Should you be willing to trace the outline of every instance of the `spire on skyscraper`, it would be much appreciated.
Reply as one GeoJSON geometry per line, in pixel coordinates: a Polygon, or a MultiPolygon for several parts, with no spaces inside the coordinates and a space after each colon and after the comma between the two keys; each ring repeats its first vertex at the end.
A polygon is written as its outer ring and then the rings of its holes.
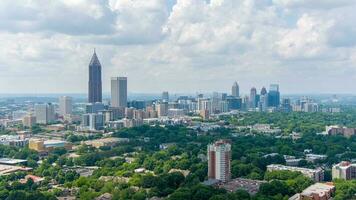
{"type": "Polygon", "coordinates": [[[94,53],[93,54],[90,62],[89,65],[101,65],[96,53],[95,48],[94,47],[94,53]]]}

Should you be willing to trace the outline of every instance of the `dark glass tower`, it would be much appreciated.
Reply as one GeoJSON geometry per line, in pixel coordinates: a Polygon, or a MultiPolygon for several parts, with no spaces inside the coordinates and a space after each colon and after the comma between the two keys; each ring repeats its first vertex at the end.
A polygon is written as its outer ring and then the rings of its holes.
{"type": "Polygon", "coordinates": [[[89,103],[102,102],[102,89],[101,70],[101,65],[94,49],[94,53],[91,59],[89,66],[89,81],[88,101],[89,103]]]}

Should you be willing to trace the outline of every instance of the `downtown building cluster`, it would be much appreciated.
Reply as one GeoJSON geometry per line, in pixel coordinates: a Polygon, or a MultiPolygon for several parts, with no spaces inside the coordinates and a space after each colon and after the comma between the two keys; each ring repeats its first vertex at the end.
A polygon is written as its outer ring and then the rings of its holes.
{"type": "Polygon", "coordinates": [[[77,129],[82,131],[89,130],[100,130],[106,128],[117,128],[138,126],[147,123],[183,123],[190,120],[189,116],[199,116],[204,120],[208,120],[216,117],[222,114],[226,114],[240,112],[290,112],[294,111],[305,112],[316,112],[320,110],[319,105],[309,98],[304,97],[292,103],[290,98],[281,98],[281,96],[278,84],[271,84],[268,90],[264,87],[259,91],[253,86],[248,95],[241,95],[239,84],[234,82],[229,93],[225,93],[213,92],[212,95],[198,94],[195,96],[180,96],[171,98],[168,91],[163,91],[160,98],[147,101],[139,100],[134,100],[128,101],[128,78],[116,76],[110,78],[110,97],[109,101],[103,100],[102,91],[102,67],[95,50],[89,63],[88,69],[89,75],[87,104],[85,105],[84,112],[79,112],[73,113],[73,98],[68,96],[61,96],[58,100],[58,106],[52,103],[38,104],[34,105],[33,112],[30,113],[19,111],[13,113],[15,120],[9,120],[5,122],[11,125],[15,123],[21,123],[26,127],[30,127],[36,124],[51,124],[61,120],[64,122],[80,122],[81,126],[77,129]]]}

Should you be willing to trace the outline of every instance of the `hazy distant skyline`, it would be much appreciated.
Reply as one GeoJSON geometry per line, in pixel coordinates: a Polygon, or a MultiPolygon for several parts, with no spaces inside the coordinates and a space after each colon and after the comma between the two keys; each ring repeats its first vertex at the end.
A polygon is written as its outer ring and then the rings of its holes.
{"type": "Polygon", "coordinates": [[[34,0],[0,0],[0,93],[86,93],[88,89],[88,66],[94,47],[102,65],[103,92],[110,92],[110,76],[128,76],[128,92],[141,93],[159,93],[164,90],[173,93],[187,93],[221,91],[230,91],[234,81],[239,82],[241,93],[247,93],[252,86],[256,87],[258,91],[264,86],[268,89],[269,84],[278,83],[282,93],[356,93],[356,27],[353,19],[356,19],[356,0],[176,0],[60,0],[45,2],[34,0]]]}

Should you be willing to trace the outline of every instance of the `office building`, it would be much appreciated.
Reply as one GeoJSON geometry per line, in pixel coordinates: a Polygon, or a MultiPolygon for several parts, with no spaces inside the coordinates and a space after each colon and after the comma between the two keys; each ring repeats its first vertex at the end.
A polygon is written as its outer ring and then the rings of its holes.
{"type": "Polygon", "coordinates": [[[206,121],[204,120],[209,120],[210,116],[209,110],[200,110],[199,113],[203,120],[206,121]]]}
{"type": "Polygon", "coordinates": [[[342,179],[347,180],[356,179],[356,163],[351,163],[347,161],[343,161],[337,164],[332,167],[332,179],[342,179]]]}
{"type": "Polygon", "coordinates": [[[99,113],[97,112],[101,111],[105,110],[105,108],[104,104],[100,102],[95,102],[97,103],[90,103],[86,104],[86,108],[85,106],[86,113],[99,113]]]}
{"type": "Polygon", "coordinates": [[[250,105],[249,107],[253,109],[257,107],[257,100],[256,96],[257,98],[256,94],[257,96],[257,91],[255,87],[254,87],[252,88],[251,88],[250,92],[250,96],[249,101],[250,99],[250,105]]]}
{"type": "Polygon", "coordinates": [[[272,164],[267,166],[267,171],[290,171],[299,172],[303,174],[304,176],[308,177],[314,181],[316,182],[320,182],[324,180],[324,170],[320,169],[313,169],[297,167],[287,166],[282,165],[278,164],[272,164]]]}
{"type": "Polygon", "coordinates": [[[102,102],[102,89],[101,70],[101,65],[94,49],[94,53],[89,64],[89,74],[88,93],[88,101],[89,103],[102,102]]]}
{"type": "Polygon", "coordinates": [[[242,106],[242,99],[240,97],[228,96],[227,95],[226,100],[228,104],[228,109],[231,110],[240,110],[242,106]]]}
{"type": "Polygon", "coordinates": [[[12,114],[12,119],[15,120],[23,119],[23,117],[25,117],[28,113],[27,111],[19,110],[17,111],[13,111],[12,114]]]}
{"type": "Polygon", "coordinates": [[[127,107],[127,77],[112,77],[111,80],[111,106],[114,107],[127,107]]]}
{"type": "Polygon", "coordinates": [[[162,91],[162,97],[161,98],[163,102],[169,102],[169,95],[168,91],[164,91],[163,93],[162,91]]]}
{"type": "Polygon", "coordinates": [[[59,114],[63,116],[72,114],[72,98],[68,96],[62,96],[60,97],[59,98],[59,114]]]}
{"type": "Polygon", "coordinates": [[[263,95],[267,95],[267,91],[265,87],[262,87],[260,94],[262,96],[263,95]]]}
{"type": "Polygon", "coordinates": [[[291,102],[289,98],[283,98],[282,100],[281,107],[281,111],[284,112],[290,112],[292,111],[292,107],[291,102]]]}
{"type": "Polygon", "coordinates": [[[219,112],[221,113],[225,113],[229,111],[229,106],[228,101],[224,100],[223,101],[219,101],[219,112]]]}
{"type": "Polygon", "coordinates": [[[134,110],[136,109],[132,108],[125,108],[125,118],[129,119],[133,119],[134,115],[134,110]]]}
{"type": "Polygon", "coordinates": [[[34,109],[36,118],[36,122],[40,124],[44,124],[53,123],[55,120],[55,109],[53,104],[49,103],[47,104],[38,104],[34,106],[34,109]]]}
{"type": "Polygon", "coordinates": [[[168,102],[162,102],[156,105],[156,109],[158,117],[160,117],[167,116],[168,114],[168,102]]]}
{"type": "Polygon", "coordinates": [[[82,117],[82,126],[86,128],[86,129],[93,130],[100,130],[104,128],[105,118],[103,114],[101,113],[91,113],[87,114],[83,114],[82,117]]]}
{"type": "Polygon", "coordinates": [[[229,141],[225,140],[219,140],[212,144],[209,144],[207,149],[208,153],[208,178],[211,179],[215,179],[224,182],[228,182],[231,178],[231,145],[229,141]]]}
{"type": "Polygon", "coordinates": [[[129,102],[128,103],[128,107],[132,107],[138,109],[144,109],[146,106],[146,102],[142,100],[134,100],[129,102]]]}
{"type": "Polygon", "coordinates": [[[268,106],[271,107],[279,107],[280,103],[280,98],[279,85],[277,84],[271,84],[270,87],[270,89],[268,93],[268,106]]]}
{"type": "Polygon", "coordinates": [[[147,106],[146,108],[147,118],[157,118],[158,116],[157,115],[157,111],[151,106],[147,106]]]}
{"type": "Polygon", "coordinates": [[[201,111],[202,110],[208,110],[209,112],[209,114],[213,114],[212,103],[213,102],[209,99],[201,99],[199,103],[200,106],[199,110],[201,111]]]}
{"type": "Polygon", "coordinates": [[[36,117],[34,115],[30,114],[26,116],[25,116],[22,121],[23,121],[23,125],[24,127],[28,127],[30,128],[36,124],[37,123],[36,121],[36,117]]]}
{"type": "Polygon", "coordinates": [[[232,93],[231,93],[233,97],[239,97],[240,93],[239,95],[239,86],[237,82],[234,82],[233,86],[232,87],[232,93]]]}
{"type": "Polygon", "coordinates": [[[268,108],[268,96],[266,91],[262,93],[262,90],[261,93],[260,98],[258,104],[260,113],[261,112],[266,112],[268,108]]]}

